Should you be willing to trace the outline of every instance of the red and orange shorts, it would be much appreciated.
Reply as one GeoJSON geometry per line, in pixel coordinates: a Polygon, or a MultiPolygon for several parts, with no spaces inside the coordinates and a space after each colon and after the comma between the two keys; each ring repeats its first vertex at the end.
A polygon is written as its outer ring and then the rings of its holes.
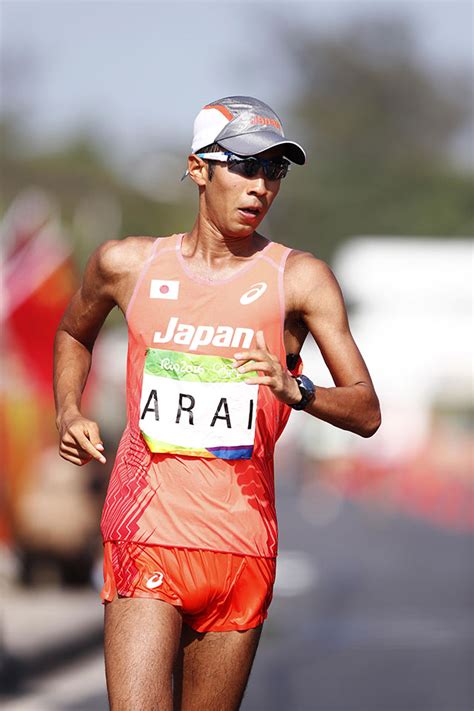
{"type": "Polygon", "coordinates": [[[143,597],[159,599],[172,604],[180,610],[185,623],[198,632],[242,630],[257,627],[265,620],[272,596],[276,565],[275,558],[254,557],[213,551],[154,546],[124,541],[109,541],[104,543],[104,585],[100,596],[104,602],[110,602],[116,597],[143,597]]]}

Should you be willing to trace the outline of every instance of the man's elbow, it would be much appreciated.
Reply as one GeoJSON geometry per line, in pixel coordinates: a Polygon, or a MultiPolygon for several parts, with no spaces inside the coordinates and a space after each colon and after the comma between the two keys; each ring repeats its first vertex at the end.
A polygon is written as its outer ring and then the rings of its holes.
{"type": "Polygon", "coordinates": [[[370,438],[377,432],[380,427],[382,421],[380,408],[378,404],[367,413],[361,428],[356,433],[365,438],[370,438]]]}
{"type": "Polygon", "coordinates": [[[377,432],[381,424],[381,412],[379,400],[373,388],[369,388],[365,387],[363,396],[359,404],[359,420],[357,429],[352,430],[358,435],[365,438],[370,438],[377,432]]]}

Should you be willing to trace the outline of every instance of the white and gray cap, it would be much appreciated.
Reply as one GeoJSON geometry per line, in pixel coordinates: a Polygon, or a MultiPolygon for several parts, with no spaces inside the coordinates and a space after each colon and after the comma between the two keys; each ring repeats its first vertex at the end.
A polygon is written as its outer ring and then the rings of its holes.
{"type": "Polygon", "coordinates": [[[196,153],[206,146],[217,143],[225,149],[241,157],[255,155],[277,146],[283,146],[283,155],[291,161],[300,165],[305,164],[306,154],[302,147],[297,143],[285,138],[280,118],[267,104],[255,98],[246,96],[230,96],[218,100],[204,106],[195,119],[191,152],[196,153]]]}

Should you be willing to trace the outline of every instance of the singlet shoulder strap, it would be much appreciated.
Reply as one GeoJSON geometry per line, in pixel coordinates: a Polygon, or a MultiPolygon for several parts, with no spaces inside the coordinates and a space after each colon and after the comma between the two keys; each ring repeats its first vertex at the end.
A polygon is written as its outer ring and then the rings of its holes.
{"type": "Polygon", "coordinates": [[[271,242],[259,255],[260,258],[273,265],[278,272],[283,272],[288,255],[289,255],[293,249],[285,245],[275,242],[271,242]]]}

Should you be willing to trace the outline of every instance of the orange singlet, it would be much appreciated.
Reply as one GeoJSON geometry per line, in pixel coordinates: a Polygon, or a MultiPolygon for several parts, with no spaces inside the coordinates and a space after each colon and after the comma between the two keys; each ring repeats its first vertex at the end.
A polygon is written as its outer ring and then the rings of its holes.
{"type": "Polygon", "coordinates": [[[275,444],[288,420],[291,408],[278,400],[267,387],[244,383],[249,374],[241,375],[232,367],[234,353],[256,347],[255,333],[262,329],[268,349],[287,367],[283,335],[285,311],[283,283],[284,266],[291,249],[271,241],[231,278],[209,282],[190,272],[181,250],[183,234],[157,239],[136,283],[126,314],[129,338],[127,365],[127,423],[119,445],[102,514],[101,529],[104,541],[178,549],[194,549],[273,559],[277,553],[277,526],[274,497],[273,458],[275,444]]]}

